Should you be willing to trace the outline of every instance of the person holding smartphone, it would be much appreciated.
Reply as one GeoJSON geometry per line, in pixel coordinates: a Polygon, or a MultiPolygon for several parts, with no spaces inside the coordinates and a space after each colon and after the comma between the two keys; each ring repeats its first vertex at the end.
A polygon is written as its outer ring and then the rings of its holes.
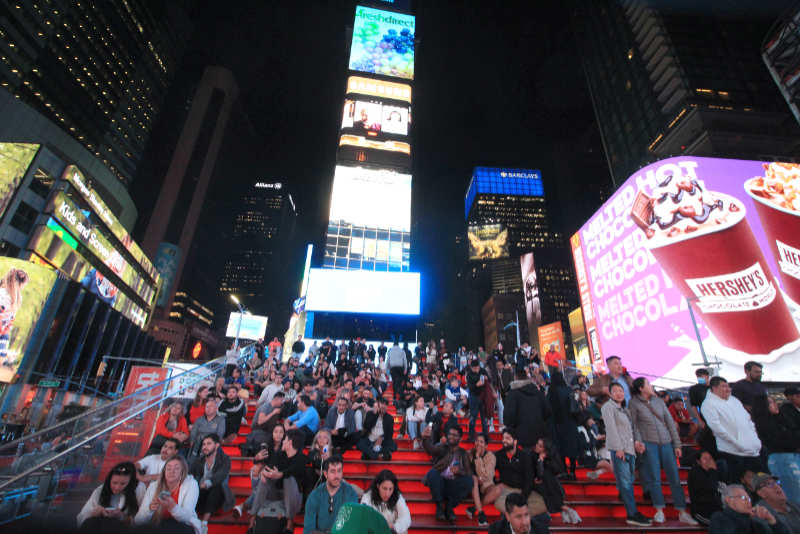
{"type": "Polygon", "coordinates": [[[106,530],[118,529],[120,522],[129,523],[137,512],[139,508],[136,490],[138,483],[135,476],[135,466],[130,462],[123,462],[113,467],[106,477],[103,484],[95,489],[77,517],[78,527],[88,532],[102,532],[106,530]]]}
{"type": "Polygon", "coordinates": [[[134,524],[138,525],[151,524],[157,524],[174,534],[207,534],[202,530],[200,521],[195,510],[199,493],[199,487],[194,477],[188,476],[189,470],[186,461],[179,455],[167,461],[157,482],[150,484],[134,518],[134,524]]]}

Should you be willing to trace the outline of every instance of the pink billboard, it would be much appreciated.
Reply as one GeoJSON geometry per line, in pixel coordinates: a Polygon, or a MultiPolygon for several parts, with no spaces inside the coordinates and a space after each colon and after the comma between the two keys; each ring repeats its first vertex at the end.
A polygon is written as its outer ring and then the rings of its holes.
{"type": "Polygon", "coordinates": [[[669,379],[694,381],[694,370],[703,363],[702,350],[723,376],[735,379],[742,374],[742,364],[752,359],[765,365],[765,380],[795,381],[800,379],[800,164],[694,157],[674,157],[646,166],[629,178],[571,240],[584,315],[593,320],[586,324],[593,366],[601,367],[609,355],[619,355],[630,372],[664,377],[663,384],[678,385],[669,379]]]}

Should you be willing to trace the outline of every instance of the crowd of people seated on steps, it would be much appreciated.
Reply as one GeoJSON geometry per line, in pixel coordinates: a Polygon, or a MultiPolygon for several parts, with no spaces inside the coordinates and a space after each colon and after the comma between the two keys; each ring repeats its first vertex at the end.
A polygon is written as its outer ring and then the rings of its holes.
{"type": "Polygon", "coordinates": [[[98,531],[119,523],[166,526],[176,532],[206,534],[211,516],[230,510],[235,518],[247,521],[255,534],[293,532],[296,518],[303,513],[303,534],[330,532],[342,505],[360,503],[377,511],[393,534],[404,534],[411,527],[411,515],[394,470],[381,470],[366,490],[345,480],[343,454],[356,449],[365,461],[389,461],[401,442],[430,455],[431,466],[421,480],[429,489],[437,522],[455,523],[457,506],[465,502],[467,517],[483,527],[499,511],[490,533],[546,533],[555,513],[563,523],[581,523],[581,516],[567,504],[563,483],[576,480],[579,466],[590,480],[612,473],[630,525],[664,524],[666,502],[661,488],[664,473],[678,520],[687,526],[708,525],[712,532],[800,533],[800,389],[787,388],[783,405],[778,405],[761,383],[761,365],[750,361],[745,367],[746,378],[732,384],[699,368],[698,383],[689,389],[688,400],[657,391],[646,377],[631,378],[616,355],[607,359],[608,373],[596,375],[592,381],[548,352],[545,362],[527,344],[507,353],[501,344],[491,351],[448,350],[443,340],[417,346],[414,351],[399,343],[370,345],[358,340],[336,343],[328,339],[307,349],[299,338],[285,359],[279,342],[259,343],[257,353],[241,367],[228,364],[225,376],[199,388],[193,401],[168,403],[159,417],[149,454],[135,463],[115,466],[78,515],[78,525],[98,531]],[[239,449],[249,466],[251,492],[236,506],[228,483],[232,460],[222,447],[233,444],[244,422],[251,427],[239,449]],[[638,510],[633,488],[637,476],[656,513],[649,518],[638,510]],[[679,475],[679,466],[690,466],[687,503],[679,475]],[[256,406],[251,421],[244,420],[251,391],[256,406]]]}

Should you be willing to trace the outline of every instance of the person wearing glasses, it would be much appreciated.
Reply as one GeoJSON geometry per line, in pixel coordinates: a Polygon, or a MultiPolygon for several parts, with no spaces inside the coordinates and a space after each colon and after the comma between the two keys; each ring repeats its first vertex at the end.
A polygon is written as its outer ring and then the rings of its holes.
{"type": "Polygon", "coordinates": [[[305,506],[303,534],[329,533],[332,527],[341,506],[346,503],[358,503],[358,495],[355,489],[350,484],[343,480],[343,461],[341,456],[336,455],[329,458],[323,463],[323,470],[326,481],[311,492],[305,506]]]}
{"type": "Polygon", "coordinates": [[[150,484],[143,498],[138,511],[134,518],[134,525],[156,524],[172,534],[206,534],[202,530],[200,521],[195,511],[199,492],[198,484],[194,477],[189,476],[187,462],[179,455],[167,461],[157,483],[150,484]]]}
{"type": "Polygon", "coordinates": [[[78,527],[88,532],[112,532],[119,529],[119,522],[129,523],[139,510],[139,506],[136,492],[137,484],[135,466],[130,462],[123,462],[113,467],[106,477],[103,484],[94,490],[77,517],[78,527]]]}
{"type": "Polygon", "coordinates": [[[758,504],[765,508],[781,523],[793,534],[800,534],[800,506],[788,501],[787,496],[782,487],[777,477],[764,473],[757,473],[752,480],[752,484],[756,494],[759,498],[758,504]]]}
{"type": "Polygon", "coordinates": [[[712,515],[709,534],[737,534],[741,533],[764,534],[790,534],[790,530],[783,524],[777,521],[774,515],[764,506],[753,506],[749,495],[744,487],[738,484],[731,484],[726,486],[723,492],[723,499],[724,509],[712,515]]]}

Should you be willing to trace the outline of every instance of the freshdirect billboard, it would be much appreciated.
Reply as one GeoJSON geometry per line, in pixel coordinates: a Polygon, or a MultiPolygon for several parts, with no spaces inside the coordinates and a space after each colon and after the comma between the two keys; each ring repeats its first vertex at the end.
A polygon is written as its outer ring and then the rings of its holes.
{"type": "Polygon", "coordinates": [[[571,240],[589,345],[595,367],[602,368],[605,357],[619,354],[629,371],[692,382],[696,365],[704,363],[701,349],[709,362],[720,362],[720,374],[729,378],[740,376],[744,362],[755,359],[765,365],[766,380],[800,380],[800,166],[794,164],[713,158],[677,157],[651,164],[630,177],[571,240]]]}
{"type": "Polygon", "coordinates": [[[361,6],[357,6],[356,10],[349,65],[351,70],[409,79],[414,78],[415,16],[361,6]]]}
{"type": "Polygon", "coordinates": [[[411,200],[411,175],[390,171],[338,165],[335,171],[329,220],[340,221],[357,226],[402,232],[410,232],[411,200]]]}

